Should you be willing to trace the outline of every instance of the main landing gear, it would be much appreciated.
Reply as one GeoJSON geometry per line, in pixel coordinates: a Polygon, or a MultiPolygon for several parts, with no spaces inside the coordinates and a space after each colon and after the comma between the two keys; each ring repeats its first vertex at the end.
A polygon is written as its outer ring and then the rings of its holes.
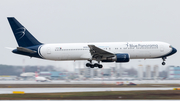
{"type": "Polygon", "coordinates": [[[162,65],[163,65],[167,64],[164,62],[166,59],[166,57],[162,57],[163,60],[162,65]]]}
{"type": "Polygon", "coordinates": [[[88,62],[86,65],[86,67],[94,68],[95,67],[102,68],[103,66],[103,65],[99,63],[95,63],[93,64],[91,60],[89,64],[88,62]]]}

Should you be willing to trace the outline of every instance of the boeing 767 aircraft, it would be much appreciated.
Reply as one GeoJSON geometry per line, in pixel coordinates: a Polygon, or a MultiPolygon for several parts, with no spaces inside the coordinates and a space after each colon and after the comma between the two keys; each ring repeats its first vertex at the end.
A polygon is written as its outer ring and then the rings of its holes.
{"type": "Polygon", "coordinates": [[[13,17],[8,17],[8,20],[15,37],[19,47],[18,47],[11,52],[22,55],[44,59],[60,61],[77,60],[85,60],[90,61],[85,65],[88,67],[94,68],[95,67],[101,68],[104,66],[103,65],[99,63],[104,62],[129,62],[131,58],[132,59],[147,59],[162,58],[163,62],[162,61],[162,65],[165,65],[165,58],[177,52],[177,50],[169,44],[164,42],[153,41],[149,42],[114,42],[94,43],[65,43],[49,44],[45,44],[40,42],[22,25],[13,17]],[[92,63],[93,60],[97,61],[97,63],[92,63]]]}

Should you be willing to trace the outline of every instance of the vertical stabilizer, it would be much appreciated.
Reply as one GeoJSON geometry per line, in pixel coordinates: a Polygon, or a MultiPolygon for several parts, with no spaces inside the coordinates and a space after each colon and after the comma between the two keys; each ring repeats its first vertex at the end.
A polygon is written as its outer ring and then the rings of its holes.
{"type": "Polygon", "coordinates": [[[21,47],[28,47],[37,45],[41,45],[42,43],[39,42],[26,28],[22,25],[13,17],[9,17],[7,18],[8,20],[10,25],[15,37],[17,42],[20,48],[21,47]]]}

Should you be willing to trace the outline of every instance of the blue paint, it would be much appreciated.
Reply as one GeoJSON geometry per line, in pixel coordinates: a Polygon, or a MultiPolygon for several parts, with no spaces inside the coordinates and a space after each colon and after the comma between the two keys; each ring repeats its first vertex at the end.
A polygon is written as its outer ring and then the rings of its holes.
{"type": "Polygon", "coordinates": [[[41,45],[44,45],[38,41],[26,28],[22,25],[13,17],[9,17],[7,18],[8,20],[10,25],[15,37],[17,42],[19,46],[19,47],[23,47],[31,50],[36,51],[36,53],[31,53],[20,51],[19,51],[16,49],[15,48],[12,52],[16,54],[24,55],[32,57],[43,58],[39,50],[38,50],[40,46],[41,49],[41,45]]]}
{"type": "Polygon", "coordinates": [[[30,53],[19,51],[16,49],[15,48],[12,52],[16,54],[25,55],[30,57],[34,57],[43,59],[42,54],[41,56],[38,52],[38,48],[42,46],[41,45],[35,45],[37,46],[26,47],[26,48],[37,52],[35,53],[30,53]]]}
{"type": "Polygon", "coordinates": [[[175,54],[177,51],[177,49],[173,47],[172,48],[171,52],[165,55],[158,57],[155,58],[160,58],[169,56],[175,54]]]}
{"type": "Polygon", "coordinates": [[[15,37],[17,42],[20,47],[28,47],[37,45],[41,45],[42,43],[39,42],[26,28],[22,25],[13,17],[9,17],[7,18],[8,20],[10,25],[15,37]]]}
{"type": "Polygon", "coordinates": [[[117,59],[116,62],[129,62],[130,59],[128,54],[124,53],[125,54],[116,54],[117,59]]]}

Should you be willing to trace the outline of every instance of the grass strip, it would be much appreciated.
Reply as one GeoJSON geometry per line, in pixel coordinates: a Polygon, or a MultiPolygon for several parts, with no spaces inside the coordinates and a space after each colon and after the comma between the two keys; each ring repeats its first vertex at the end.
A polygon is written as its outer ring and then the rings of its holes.
{"type": "Polygon", "coordinates": [[[158,90],[154,91],[114,91],[96,92],[80,92],[62,93],[46,93],[22,94],[0,94],[0,100],[73,100],[95,100],[93,99],[100,100],[104,100],[111,99],[115,100],[120,99],[180,99],[180,91],[166,90],[168,91],[161,90],[158,90]]]}

